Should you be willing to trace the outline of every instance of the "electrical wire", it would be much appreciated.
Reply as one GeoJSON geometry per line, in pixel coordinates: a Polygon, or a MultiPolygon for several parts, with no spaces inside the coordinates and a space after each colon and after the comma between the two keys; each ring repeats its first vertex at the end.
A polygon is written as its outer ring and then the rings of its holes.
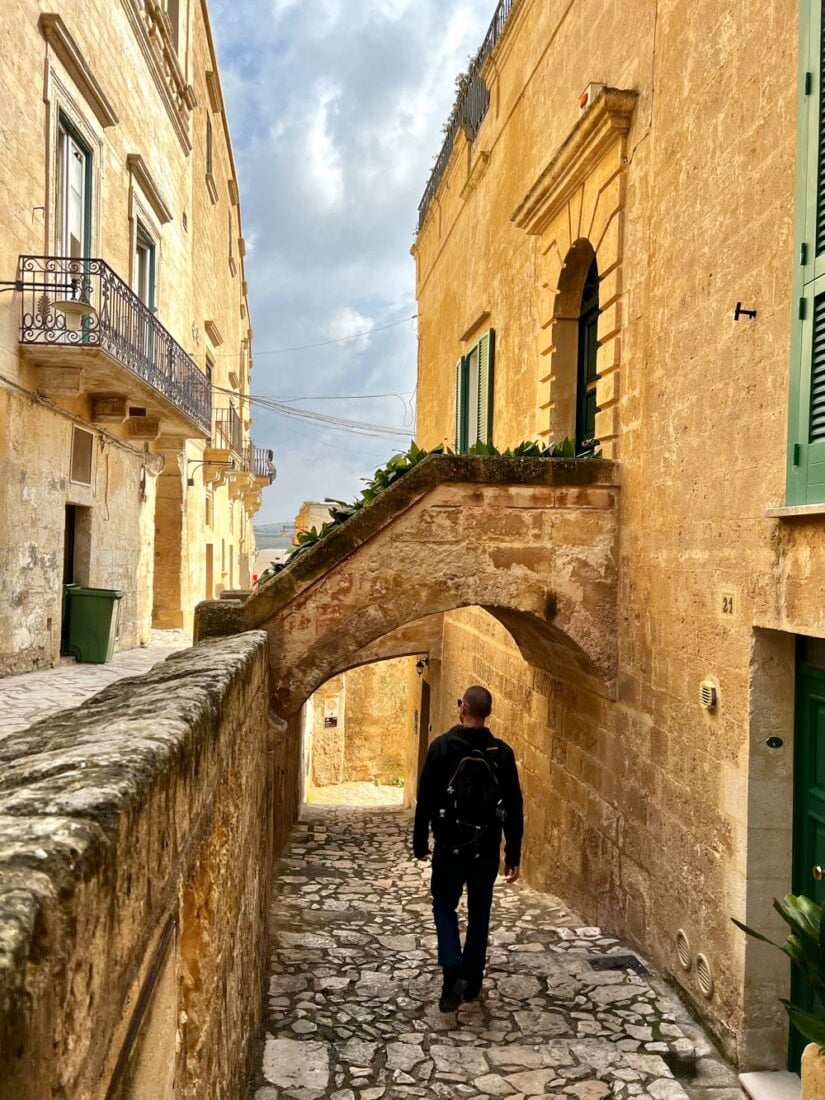
{"type": "MultiPolygon", "coordinates": [[[[330,430],[339,431],[378,438],[407,439],[409,434],[409,427],[404,425],[400,427],[334,416],[313,410],[299,408],[275,399],[257,395],[245,394],[240,398],[250,404],[290,419],[316,424],[330,430]]],[[[215,391],[237,396],[236,391],[224,387],[212,386],[215,391]]],[[[403,396],[396,393],[400,400],[404,401],[403,396]]]]}
{"type": "MultiPolygon", "coordinates": [[[[396,321],[337,338],[295,346],[276,349],[253,350],[253,360],[263,355],[279,355],[294,352],[319,348],[342,343],[378,332],[387,330],[416,319],[418,314],[407,316],[396,321]]],[[[217,354],[215,358],[235,357],[236,353],[231,352],[217,354]]]]}

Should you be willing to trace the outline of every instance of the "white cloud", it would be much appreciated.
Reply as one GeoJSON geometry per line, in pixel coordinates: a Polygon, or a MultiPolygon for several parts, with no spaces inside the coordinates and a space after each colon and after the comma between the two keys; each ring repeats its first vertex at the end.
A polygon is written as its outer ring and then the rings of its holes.
{"type": "Polygon", "coordinates": [[[276,21],[283,19],[285,15],[296,8],[301,0],[271,0],[271,9],[273,17],[276,21]]]}
{"type": "Polygon", "coordinates": [[[360,352],[366,350],[370,343],[370,335],[366,335],[375,325],[375,321],[370,317],[351,307],[342,307],[333,313],[328,327],[329,339],[334,340],[346,340],[348,348],[360,352]],[[347,339],[363,333],[354,339],[347,339]]]}
{"type": "MultiPolygon", "coordinates": [[[[210,0],[241,189],[255,355],[255,392],[276,395],[412,392],[416,380],[416,337],[410,322],[343,343],[278,356],[266,351],[337,339],[415,314],[414,270],[409,251],[420,197],[443,138],[441,128],[452,105],[455,77],[480,45],[496,0],[368,0],[270,0],[268,7],[259,0],[210,0]]],[[[254,431],[259,443],[274,447],[280,477],[265,495],[260,521],[291,518],[303,498],[351,496],[362,477],[394,450],[386,440],[325,433],[257,411],[254,431]]],[[[405,422],[403,402],[390,400],[322,403],[317,408],[341,416],[394,425],[405,422]]]]}
{"type": "Polygon", "coordinates": [[[316,102],[309,119],[306,131],[306,160],[309,180],[327,209],[340,205],[344,197],[344,174],[341,154],[330,131],[330,119],[335,113],[341,90],[323,81],[318,88],[316,102]]]}

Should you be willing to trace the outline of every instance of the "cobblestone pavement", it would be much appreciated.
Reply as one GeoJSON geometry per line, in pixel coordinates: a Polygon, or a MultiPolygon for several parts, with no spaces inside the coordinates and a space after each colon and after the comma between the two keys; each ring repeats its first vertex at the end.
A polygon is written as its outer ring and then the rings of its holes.
{"type": "Polygon", "coordinates": [[[271,973],[250,1100],[370,1100],[420,1097],[521,1100],[548,1095],[584,1100],[644,1096],[662,1100],[690,1097],[720,1100],[741,1096],[733,1073],[715,1054],[678,1001],[657,978],[609,965],[630,952],[595,928],[588,928],[556,899],[523,886],[496,886],[488,977],[481,999],[445,1016],[436,1008],[440,989],[428,889],[429,866],[413,861],[409,852],[410,812],[305,806],[287,853],[276,870],[271,912],[271,973]]]}
{"type": "Polygon", "coordinates": [[[111,683],[126,677],[141,675],[171,654],[192,645],[191,636],[182,631],[170,630],[152,631],[150,646],[117,652],[109,664],[85,664],[67,663],[52,669],[0,678],[0,738],[26,728],[35,722],[59,711],[76,707],[111,683]]]}
{"type": "Polygon", "coordinates": [[[322,806],[379,807],[401,807],[404,799],[404,788],[365,782],[350,782],[328,786],[311,788],[306,799],[310,804],[322,806]]]}

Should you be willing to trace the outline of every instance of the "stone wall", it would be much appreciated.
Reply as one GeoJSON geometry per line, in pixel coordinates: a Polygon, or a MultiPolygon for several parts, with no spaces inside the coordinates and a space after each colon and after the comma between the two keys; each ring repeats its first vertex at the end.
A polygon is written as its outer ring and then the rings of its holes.
{"type": "Polygon", "coordinates": [[[110,1094],[122,1100],[188,1098],[192,1100],[229,1100],[241,1096],[250,1041],[259,1019],[266,950],[266,918],[274,844],[283,838],[295,815],[298,740],[268,723],[265,635],[253,633],[176,654],[143,678],[115,684],[77,710],[63,713],[0,742],[0,1098],[33,1100],[56,1095],[94,1100],[110,1094]]]}
{"type": "Polygon", "coordinates": [[[404,779],[404,760],[408,740],[413,736],[413,702],[415,685],[414,658],[401,658],[355,669],[345,674],[346,690],[346,734],[344,750],[344,768],[346,776],[353,781],[376,780],[383,783],[393,783],[404,779]]]}
{"type": "Polygon", "coordinates": [[[400,658],[357,667],[329,680],[311,696],[307,703],[307,727],[311,740],[311,782],[314,787],[349,782],[376,781],[387,784],[405,780],[405,760],[409,740],[414,737],[414,714],[418,696],[414,658],[400,658]],[[325,727],[324,701],[328,695],[338,695],[338,721],[335,727],[325,727]]]}
{"type": "Polygon", "coordinates": [[[500,732],[515,731],[528,789],[527,874],[634,941],[677,981],[744,1066],[781,1066],[785,1059],[787,1024],[777,996],[787,988],[787,968],[764,981],[763,954],[746,947],[730,916],[769,928],[772,897],[791,888],[791,821],[793,636],[825,636],[823,515],[796,522],[769,514],[784,497],[791,332],[798,46],[798,10],[752,0],[702,0],[695,5],[585,0],[571,6],[518,0],[486,70],[491,106],[472,144],[461,134],[415,246],[419,316],[418,443],[454,442],[454,365],[487,327],[495,330],[493,438],[498,445],[569,431],[576,367],[575,324],[585,257],[596,256],[600,278],[597,436],[621,469],[616,700],[610,701],[564,676],[520,662],[505,634],[485,616],[452,611],[446,618],[442,708],[473,678],[489,685],[496,697],[500,732]],[[716,983],[711,998],[702,994],[695,965],[684,971],[675,956],[679,928],[711,963],[716,983]],[[625,91],[582,116],[578,97],[591,79],[625,91]],[[791,659],[775,659],[759,639],[780,632],[791,659]],[[710,712],[699,704],[703,679],[717,683],[719,705],[710,712]],[[782,748],[765,748],[764,725],[779,726],[782,748]],[[758,311],[754,321],[732,320],[737,300],[758,311]],[[764,42],[771,42],[771,66],[763,65],[764,42]]]}
{"type": "Polygon", "coordinates": [[[0,387],[0,436],[5,444],[0,481],[0,528],[6,535],[0,541],[0,578],[5,578],[6,610],[0,617],[0,675],[51,666],[59,659],[62,615],[63,547],[67,504],[82,509],[78,523],[75,580],[82,584],[125,591],[120,604],[117,649],[148,644],[151,627],[153,569],[152,540],[156,487],[156,458],[108,433],[94,432],[91,485],[85,486],[69,480],[74,419],[42,400],[0,387]],[[50,470],[46,476],[44,460],[48,455],[50,470]]]}

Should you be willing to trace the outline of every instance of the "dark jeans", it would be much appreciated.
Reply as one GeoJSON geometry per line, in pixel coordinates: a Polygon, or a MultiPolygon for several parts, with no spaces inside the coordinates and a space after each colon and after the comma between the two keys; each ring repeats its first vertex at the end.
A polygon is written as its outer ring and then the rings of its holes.
{"type": "Polygon", "coordinates": [[[465,977],[472,992],[480,988],[485,966],[494,883],[498,872],[498,852],[482,855],[478,860],[441,851],[436,844],[433,856],[431,887],[434,919],[438,943],[438,961],[444,971],[445,980],[455,977],[465,977]],[[463,951],[459,934],[457,908],[465,886],[467,890],[467,929],[463,951]]]}

